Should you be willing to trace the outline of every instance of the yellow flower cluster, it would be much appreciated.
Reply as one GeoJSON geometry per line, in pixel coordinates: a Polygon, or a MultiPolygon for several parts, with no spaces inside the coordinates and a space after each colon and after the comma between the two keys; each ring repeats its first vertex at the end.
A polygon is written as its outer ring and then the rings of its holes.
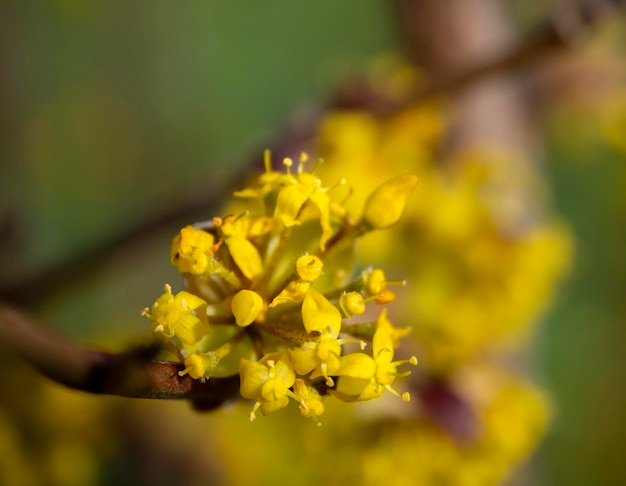
{"type": "Polygon", "coordinates": [[[455,438],[428,420],[419,420],[411,424],[401,423],[378,424],[379,440],[376,447],[368,448],[361,456],[363,467],[361,485],[375,485],[384,482],[394,485],[413,484],[419,485],[446,484],[458,486],[481,486],[503,484],[513,466],[517,465],[531,452],[542,435],[550,415],[549,407],[543,394],[522,380],[513,376],[482,369],[479,378],[485,388],[483,395],[475,398],[482,400],[475,404],[477,426],[481,435],[471,441],[455,438]],[[394,466],[399,463],[403,464],[402,469],[394,466]],[[394,471],[391,479],[388,475],[389,471],[394,471]]]}
{"type": "MultiPolygon", "coordinates": [[[[344,403],[329,403],[323,430],[312,430],[294,416],[285,417],[290,434],[277,434],[274,423],[264,424],[250,435],[241,420],[242,414],[228,415],[223,411],[211,418],[212,436],[208,437],[200,431],[188,430],[184,432],[196,435],[195,440],[206,444],[206,450],[217,450],[217,461],[223,466],[226,476],[235,484],[249,484],[259,478],[270,484],[288,484],[296,474],[302,478],[299,484],[417,485],[422,486],[441,484],[460,486],[483,486],[505,484],[512,468],[521,463],[534,448],[545,428],[550,415],[550,409],[544,395],[519,377],[488,367],[466,369],[464,379],[453,392],[469,404],[474,425],[472,434],[458,437],[424,414],[407,416],[403,411],[396,416],[393,404],[370,403],[365,405],[368,409],[380,407],[386,410],[379,416],[360,414],[360,421],[344,403]],[[241,456],[254,456],[256,460],[247,462],[247,467],[241,468],[241,456]],[[241,440],[242,435],[247,437],[244,445],[241,440]]],[[[460,416],[451,416],[452,423],[458,423],[460,416]]],[[[419,403],[420,397],[416,395],[411,402],[419,403]]]]}
{"type": "Polygon", "coordinates": [[[364,204],[361,217],[354,222],[344,204],[331,197],[345,182],[325,188],[317,174],[317,165],[311,172],[304,170],[308,158],[303,154],[296,169],[291,159],[283,160],[284,171],[274,171],[266,151],[265,170],[254,186],[234,193],[260,211],[256,214],[250,209],[185,228],[172,240],[171,261],[183,275],[185,289],[175,294],[167,284],[164,292],[144,314],[153,322],[152,330],[185,365],[180,373],[202,380],[239,373],[241,397],[256,401],[249,419],[254,420],[257,411],[268,414],[286,407],[291,398],[298,403],[302,415],[318,420],[324,410],[323,397],[330,394],[346,402],[369,400],[380,397],[386,389],[408,401],[408,393],[401,394],[392,387],[396,377],[409,375],[397,369],[404,364],[417,364],[415,357],[394,362],[394,353],[400,337],[409,331],[391,325],[385,309],[359,323],[344,321],[355,315],[371,316],[374,311],[366,304],[384,305],[394,300],[394,294],[386,287],[397,282],[387,281],[382,270],[370,268],[351,278],[357,240],[372,231],[391,227],[399,221],[418,179],[413,175],[395,176],[372,191],[364,204]],[[370,352],[365,352],[368,341],[372,343],[370,352]]]}
{"type": "MultiPolygon", "coordinates": [[[[410,321],[412,330],[408,344],[421,356],[420,373],[407,383],[419,406],[408,419],[397,417],[390,427],[372,426],[383,445],[358,459],[370,465],[362,484],[377,484],[383,480],[395,484],[498,484],[536,445],[548,422],[547,406],[542,394],[512,375],[497,396],[475,398],[487,386],[484,381],[467,379],[476,365],[501,374],[510,353],[519,353],[530,330],[550,301],[572,258],[572,240],[567,227],[550,213],[545,192],[534,163],[506,148],[484,145],[465,145],[441,158],[441,149],[445,148],[446,110],[442,105],[421,102],[380,118],[365,109],[338,109],[327,113],[317,132],[316,147],[320,155],[334,161],[319,170],[329,179],[346,172],[357,174],[359,186],[372,190],[377,184],[378,172],[382,166],[387,170],[416,173],[420,182],[420,198],[405,211],[402,226],[364,237],[359,249],[366,260],[387,268],[402,268],[411,285],[402,291],[401,304],[394,309],[410,321]],[[461,409],[456,411],[449,403],[430,404],[424,394],[433,382],[461,409]],[[480,422],[470,438],[456,438],[453,429],[480,422]],[[395,464],[411,462],[405,476],[395,464]]],[[[356,194],[346,203],[348,211],[363,204],[364,198],[356,194]]]]}
{"type": "MultiPolygon", "coordinates": [[[[541,186],[527,161],[509,152],[481,147],[470,148],[444,163],[436,158],[435,147],[438,132],[444,124],[439,108],[421,105],[409,108],[393,117],[377,119],[361,110],[331,112],[320,127],[318,141],[321,153],[334,162],[323,167],[326,177],[333,177],[338,171],[358,174],[360,187],[372,188],[377,182],[377,168],[384,166],[395,171],[415,171],[420,181],[420,197],[405,213],[403,226],[365,238],[359,249],[366,259],[388,267],[401,266],[410,276],[410,292],[402,301],[402,314],[411,316],[414,335],[420,343],[421,364],[437,374],[447,374],[484,354],[520,341],[550,301],[555,287],[568,268],[572,257],[571,237],[566,227],[546,214],[540,202],[541,186]],[[534,207],[523,202],[523,197],[534,198],[534,207]]],[[[358,205],[362,202],[356,194],[349,203],[358,205]]]]}

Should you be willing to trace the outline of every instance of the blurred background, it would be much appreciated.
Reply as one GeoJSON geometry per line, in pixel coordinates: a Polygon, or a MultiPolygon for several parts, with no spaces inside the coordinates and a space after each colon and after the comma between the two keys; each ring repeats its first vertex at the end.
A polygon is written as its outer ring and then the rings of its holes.
{"type": "MultiPolygon", "coordinates": [[[[626,274],[622,269],[626,247],[626,19],[610,2],[567,3],[479,0],[296,2],[136,2],[58,0],[1,3],[0,17],[0,295],[76,341],[117,352],[146,340],[148,325],[138,312],[162,292],[163,282],[179,282],[176,270],[167,263],[171,238],[183,224],[212,217],[221,200],[246,180],[266,147],[294,156],[305,146],[315,155],[325,151],[318,128],[329,110],[361,110],[385,118],[413,103],[436,103],[443,113],[431,151],[443,160],[475,141],[505,149],[517,163],[530,167],[541,191],[508,183],[499,188],[506,198],[502,218],[527,217],[539,207],[566,227],[574,248],[555,277],[523,352],[517,364],[551,398],[552,420],[542,442],[521,471],[515,467],[506,484],[616,485],[626,482],[622,460],[626,445],[626,405],[623,354],[626,274]],[[377,60],[401,55],[417,69],[411,72],[412,89],[389,81],[377,60]],[[496,65],[500,71],[479,70],[482,65],[496,65]],[[429,88],[437,95],[420,101],[429,88]],[[518,57],[506,55],[525,46],[518,57]]],[[[227,410],[198,415],[187,403],[145,401],[70,392],[45,380],[16,358],[2,353],[0,374],[0,484],[164,484],[176,477],[183,484],[245,484],[241,462],[269,459],[241,453],[238,440],[262,451],[271,437],[282,445],[284,477],[298,477],[311,467],[293,456],[288,439],[273,437],[282,418],[271,416],[249,425],[244,414],[227,410]]],[[[331,460],[327,450],[307,452],[331,460]]],[[[259,477],[260,484],[282,484],[259,477]]],[[[513,172],[518,183],[527,173],[513,172]]],[[[332,479],[331,469],[317,478],[332,479]]],[[[328,428],[341,426],[329,418],[328,428]]],[[[553,265],[538,259],[537,267],[553,265]]],[[[316,431],[306,430],[308,441],[316,431]]]]}

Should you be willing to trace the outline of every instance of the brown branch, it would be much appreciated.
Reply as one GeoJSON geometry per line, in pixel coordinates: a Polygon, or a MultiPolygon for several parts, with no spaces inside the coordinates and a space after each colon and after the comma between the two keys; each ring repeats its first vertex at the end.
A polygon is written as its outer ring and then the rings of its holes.
{"type": "MultiPolygon", "coordinates": [[[[456,71],[435,74],[426,86],[413,94],[412,101],[420,101],[433,95],[454,93],[471,85],[475,82],[500,73],[513,71],[543,60],[556,54],[560,54],[577,45],[601,22],[617,15],[626,7],[626,0],[585,0],[573,5],[569,4],[564,6],[550,19],[528,36],[511,50],[484,62],[456,71]]],[[[414,31],[414,17],[416,10],[416,0],[398,0],[400,22],[409,54],[416,54],[420,49],[414,31]]]]}
{"type": "Polygon", "coordinates": [[[182,377],[177,374],[184,368],[179,364],[152,360],[158,350],[155,346],[137,348],[123,354],[114,354],[83,347],[47,330],[19,311],[9,306],[0,305],[0,349],[24,360],[49,379],[74,389],[97,394],[107,394],[127,397],[165,399],[189,399],[197,409],[208,410],[217,407],[238,395],[239,385],[239,376],[224,378],[213,378],[203,383],[186,375],[182,377]]]}

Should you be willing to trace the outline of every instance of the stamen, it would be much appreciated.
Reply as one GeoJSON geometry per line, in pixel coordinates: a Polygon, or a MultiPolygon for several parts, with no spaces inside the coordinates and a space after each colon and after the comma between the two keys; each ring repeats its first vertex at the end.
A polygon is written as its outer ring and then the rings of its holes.
{"type": "Polygon", "coordinates": [[[300,159],[298,167],[298,174],[300,174],[302,173],[304,168],[304,164],[308,161],[308,156],[306,153],[302,152],[300,155],[300,159]]]}
{"type": "Polygon", "coordinates": [[[271,151],[267,148],[264,152],[264,164],[266,173],[270,173],[271,171],[271,151]]]}
{"type": "Polygon", "coordinates": [[[178,375],[182,377],[183,376],[188,373],[193,369],[193,366],[190,366],[183,370],[178,372],[178,375]]]}
{"type": "Polygon", "coordinates": [[[249,216],[250,215],[250,211],[249,210],[245,210],[234,218],[232,221],[233,223],[240,220],[245,217],[249,216]]]}
{"type": "Polygon", "coordinates": [[[402,398],[402,395],[397,391],[390,385],[384,385],[387,390],[394,395],[398,397],[402,398]]]}
{"type": "Polygon", "coordinates": [[[250,412],[249,417],[250,422],[253,422],[256,418],[256,412],[259,408],[261,406],[261,402],[257,401],[254,406],[252,411],[250,412]]]}
{"type": "Polygon", "coordinates": [[[286,171],[288,175],[292,175],[291,174],[290,168],[292,167],[293,163],[292,159],[287,157],[288,158],[284,158],[283,163],[283,164],[286,168],[286,171]]]}
{"type": "Polygon", "coordinates": [[[324,163],[324,159],[323,158],[319,158],[316,162],[310,173],[315,175],[322,163],[324,163]]]}
{"type": "Polygon", "coordinates": [[[327,188],[326,191],[329,191],[336,188],[344,185],[347,184],[347,180],[345,178],[341,178],[339,181],[332,185],[327,188]]]}

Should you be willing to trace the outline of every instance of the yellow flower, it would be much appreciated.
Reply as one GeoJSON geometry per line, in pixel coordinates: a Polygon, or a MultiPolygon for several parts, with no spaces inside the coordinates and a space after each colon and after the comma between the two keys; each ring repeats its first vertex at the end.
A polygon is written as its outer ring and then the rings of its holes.
{"type": "Polygon", "coordinates": [[[344,292],[340,298],[339,302],[339,306],[342,311],[346,317],[350,317],[354,315],[359,315],[365,312],[366,304],[365,300],[361,293],[353,291],[349,292],[344,292]]]}
{"type": "Polygon", "coordinates": [[[337,374],[341,377],[335,394],[344,401],[356,401],[369,400],[379,397],[386,389],[397,396],[401,396],[405,402],[411,398],[407,392],[401,395],[391,386],[398,376],[407,376],[410,372],[401,373],[397,371],[398,366],[408,363],[412,365],[417,365],[417,359],[412,356],[409,360],[393,361],[394,349],[394,328],[386,316],[386,311],[384,308],[377,320],[377,327],[373,340],[373,357],[360,353],[356,353],[345,356],[342,360],[341,368],[337,374]]]}
{"type": "Polygon", "coordinates": [[[154,323],[153,331],[168,338],[176,337],[183,345],[193,346],[209,333],[209,326],[201,310],[207,306],[205,301],[195,295],[185,291],[178,292],[174,297],[170,285],[165,285],[165,292],[155,301],[150,310],[144,309],[143,314],[150,318],[154,323]]]}
{"type": "Polygon", "coordinates": [[[186,357],[184,361],[185,369],[179,372],[180,377],[188,373],[192,378],[199,379],[202,381],[211,377],[214,370],[222,358],[230,352],[232,347],[231,343],[227,342],[217,350],[201,354],[193,353],[186,357]]]}
{"type": "Polygon", "coordinates": [[[209,269],[211,260],[215,249],[213,235],[190,225],[182,229],[178,235],[173,239],[170,255],[171,262],[176,266],[181,273],[190,273],[196,275],[202,275],[209,269]]]}
{"type": "Polygon", "coordinates": [[[288,405],[289,389],[294,384],[296,376],[287,354],[277,352],[266,355],[258,361],[253,361],[242,359],[240,363],[240,373],[241,379],[240,392],[243,398],[256,400],[253,410],[249,415],[252,422],[256,417],[255,412],[260,408],[264,415],[274,412],[288,405]]]}
{"type": "Polygon", "coordinates": [[[338,374],[341,368],[341,347],[345,340],[337,339],[338,333],[333,332],[330,327],[326,329],[315,341],[304,343],[301,347],[288,350],[294,367],[298,375],[305,376],[311,373],[310,378],[314,379],[320,376],[324,376],[328,387],[334,386],[334,382],[330,376],[338,374]]]}
{"type": "Polygon", "coordinates": [[[318,209],[322,235],[320,241],[320,247],[323,252],[326,243],[333,232],[330,222],[330,199],[327,193],[328,188],[323,188],[320,179],[313,174],[303,171],[303,164],[307,161],[307,157],[302,154],[296,175],[291,174],[290,168],[293,164],[292,160],[288,158],[284,159],[283,164],[287,169],[287,174],[281,174],[271,171],[268,161],[268,155],[266,155],[266,172],[260,180],[261,186],[258,190],[239,191],[234,194],[240,197],[263,197],[274,190],[278,191],[274,213],[274,218],[278,220],[286,227],[290,227],[301,224],[300,216],[306,204],[310,202],[318,209]]]}
{"type": "Polygon", "coordinates": [[[303,416],[312,418],[320,426],[319,417],[324,411],[324,406],[321,397],[315,388],[306,385],[302,379],[296,379],[293,389],[296,400],[300,403],[299,407],[300,411],[303,416]]]}

